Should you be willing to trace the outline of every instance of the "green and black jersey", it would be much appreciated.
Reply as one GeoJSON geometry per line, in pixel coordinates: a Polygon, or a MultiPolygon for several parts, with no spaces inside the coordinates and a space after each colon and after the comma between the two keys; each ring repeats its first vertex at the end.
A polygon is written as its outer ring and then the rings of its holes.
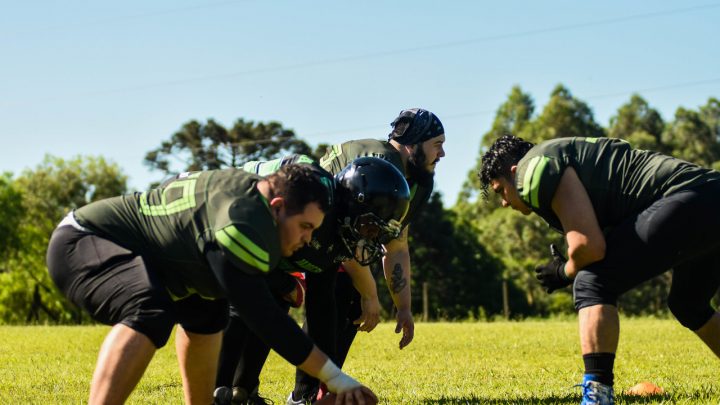
{"type": "Polygon", "coordinates": [[[277,266],[280,255],[280,244],[277,226],[265,199],[255,187],[261,177],[235,169],[213,171],[185,173],[153,190],[116,197],[92,203],[77,210],[74,215],[79,223],[93,232],[140,254],[162,272],[163,281],[174,298],[179,299],[195,293],[205,298],[219,298],[225,296],[204,257],[205,247],[212,243],[223,249],[226,258],[240,271],[250,274],[264,274],[277,266]]]}
{"type": "MultiPolygon", "coordinates": [[[[351,254],[343,244],[338,233],[338,221],[335,213],[332,209],[326,216],[321,226],[313,232],[312,239],[307,246],[300,247],[290,258],[281,258],[277,269],[288,272],[308,272],[317,273],[325,271],[336,271],[339,263],[351,258],[351,254]]],[[[318,164],[310,156],[295,154],[268,161],[254,161],[246,163],[242,168],[246,171],[264,176],[271,174],[280,169],[284,165],[294,163],[318,164]]]]}
{"type": "Polygon", "coordinates": [[[679,191],[693,188],[710,181],[720,180],[720,172],[700,167],[691,163],[655,152],[634,149],[625,141],[619,139],[574,137],[550,140],[535,146],[520,160],[516,173],[516,186],[522,200],[535,212],[547,221],[551,227],[561,231],[563,227],[551,208],[551,202],[565,169],[570,166],[576,171],[590,198],[600,227],[604,230],[614,227],[624,219],[641,211],[659,199],[679,191]]]}
{"type": "Polygon", "coordinates": [[[294,154],[267,161],[253,161],[246,163],[242,166],[242,170],[262,176],[267,176],[279,170],[283,166],[290,164],[311,164],[318,166],[316,161],[312,157],[301,154],[294,154]]]}
{"type": "Polygon", "coordinates": [[[402,222],[403,226],[407,226],[416,217],[418,213],[427,202],[432,192],[433,188],[432,184],[427,186],[419,184],[413,179],[408,177],[399,152],[388,142],[372,139],[364,139],[351,141],[340,144],[333,145],[320,160],[320,165],[332,174],[336,175],[351,162],[355,159],[362,157],[375,157],[383,159],[391,163],[397,167],[399,171],[405,175],[411,194],[411,199],[408,211],[402,222]]]}

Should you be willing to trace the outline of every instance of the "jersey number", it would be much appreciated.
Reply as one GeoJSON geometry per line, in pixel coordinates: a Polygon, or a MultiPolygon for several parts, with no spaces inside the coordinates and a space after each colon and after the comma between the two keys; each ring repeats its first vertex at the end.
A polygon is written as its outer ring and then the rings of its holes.
{"type": "Polygon", "coordinates": [[[141,193],[140,202],[140,209],[143,214],[149,216],[167,216],[196,207],[195,195],[195,191],[197,179],[201,173],[197,172],[181,177],[167,185],[162,191],[160,204],[151,205],[148,199],[148,192],[141,193]]]}

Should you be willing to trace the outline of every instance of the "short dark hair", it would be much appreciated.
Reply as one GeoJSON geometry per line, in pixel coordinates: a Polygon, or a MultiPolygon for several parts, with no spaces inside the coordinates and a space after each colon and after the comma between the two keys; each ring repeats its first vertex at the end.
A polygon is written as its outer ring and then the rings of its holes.
{"type": "Polygon", "coordinates": [[[282,197],[285,201],[285,207],[288,215],[295,215],[304,211],[307,204],[315,202],[326,215],[332,207],[335,187],[334,178],[325,170],[310,164],[289,164],[282,167],[277,171],[267,176],[272,189],[271,193],[272,197],[282,197]]]}
{"type": "Polygon", "coordinates": [[[481,192],[484,198],[488,199],[488,189],[492,180],[504,177],[508,179],[511,178],[511,167],[517,164],[534,145],[533,144],[513,135],[504,135],[497,140],[493,144],[482,156],[482,166],[478,174],[481,182],[481,192]]]}

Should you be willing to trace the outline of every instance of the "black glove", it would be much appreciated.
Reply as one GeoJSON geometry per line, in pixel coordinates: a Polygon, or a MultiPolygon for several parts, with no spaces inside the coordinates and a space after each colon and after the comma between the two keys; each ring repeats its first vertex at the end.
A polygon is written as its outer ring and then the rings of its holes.
{"type": "Polygon", "coordinates": [[[550,247],[552,258],[552,260],[546,264],[537,266],[535,270],[537,278],[548,293],[551,293],[558,289],[563,288],[573,283],[572,280],[566,275],[565,270],[566,259],[562,256],[555,245],[551,243],[550,247]]]}

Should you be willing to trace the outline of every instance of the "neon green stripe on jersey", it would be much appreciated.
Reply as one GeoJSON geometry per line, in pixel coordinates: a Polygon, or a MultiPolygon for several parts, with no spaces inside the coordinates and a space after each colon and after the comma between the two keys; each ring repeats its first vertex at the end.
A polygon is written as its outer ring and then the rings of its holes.
{"type": "Polygon", "coordinates": [[[597,143],[598,139],[597,137],[587,137],[583,139],[585,140],[583,141],[590,143],[597,143]]]}
{"type": "Polygon", "coordinates": [[[216,232],[215,236],[218,242],[225,247],[237,257],[246,263],[264,272],[269,272],[269,254],[263,249],[258,246],[243,234],[234,226],[230,225],[216,232]]]}
{"type": "Polygon", "coordinates": [[[527,202],[530,206],[538,208],[539,206],[539,188],[543,172],[547,165],[550,159],[543,156],[535,156],[528,162],[528,166],[523,179],[523,186],[521,196],[523,200],[527,202]]]}
{"type": "Polygon", "coordinates": [[[300,155],[297,160],[296,163],[312,164],[314,161],[312,158],[306,155],[300,155]]]}
{"type": "Polygon", "coordinates": [[[521,197],[526,203],[530,204],[530,186],[533,173],[536,166],[540,158],[541,157],[537,156],[532,158],[528,163],[528,166],[524,173],[523,184],[522,186],[521,197]]]}
{"type": "Polygon", "coordinates": [[[140,210],[144,215],[153,216],[165,216],[177,213],[192,208],[196,207],[195,192],[197,178],[200,173],[196,173],[186,178],[177,180],[169,184],[163,191],[161,197],[161,203],[158,205],[150,205],[147,200],[148,193],[144,192],[140,197],[140,210]],[[182,197],[169,203],[167,201],[167,195],[168,191],[177,188],[182,188],[182,197]]]}
{"type": "Polygon", "coordinates": [[[307,260],[305,259],[301,259],[303,260],[296,261],[295,264],[303,269],[314,273],[318,273],[322,272],[322,268],[319,267],[313,264],[307,260]]]}
{"type": "Polygon", "coordinates": [[[342,144],[336,144],[331,147],[331,151],[330,152],[327,156],[323,156],[320,160],[320,164],[323,168],[327,169],[327,165],[339,156],[342,155],[342,144]]]}
{"type": "Polygon", "coordinates": [[[536,166],[532,176],[531,189],[531,204],[535,207],[539,207],[539,192],[540,184],[543,172],[547,166],[550,160],[549,158],[542,156],[536,166]]]}

